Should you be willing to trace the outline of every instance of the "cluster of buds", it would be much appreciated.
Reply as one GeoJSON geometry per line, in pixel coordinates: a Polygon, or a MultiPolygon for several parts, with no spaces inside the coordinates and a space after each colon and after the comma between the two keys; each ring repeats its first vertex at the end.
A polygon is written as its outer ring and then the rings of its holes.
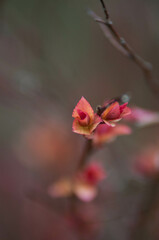
{"type": "MultiPolygon", "coordinates": [[[[96,114],[93,109],[87,100],[83,96],[74,109],[72,115],[74,119],[72,128],[75,133],[82,135],[91,142],[92,146],[100,146],[106,142],[110,142],[115,138],[120,135],[126,135],[131,133],[131,129],[126,125],[121,124],[117,124],[120,120],[130,114],[131,112],[130,108],[127,108],[128,102],[121,103],[121,102],[117,100],[113,100],[105,102],[103,106],[97,108],[96,114]]],[[[49,187],[48,191],[51,197],[64,197],[75,196],[79,199],[83,201],[88,202],[94,199],[98,193],[98,189],[97,187],[98,183],[106,177],[106,174],[102,166],[96,163],[92,163],[84,168],[83,164],[74,175],[72,178],[64,178],[56,182],[49,187]]]]}
{"type": "Polygon", "coordinates": [[[124,125],[117,125],[117,121],[118,122],[123,118],[124,118],[132,112],[128,106],[127,108],[128,102],[121,104],[116,100],[107,101],[103,106],[97,108],[97,112],[95,113],[92,108],[90,104],[88,102],[83,96],[78,103],[73,111],[72,117],[74,118],[72,129],[73,129],[73,132],[83,135],[87,138],[92,139],[93,144],[96,145],[100,145],[106,142],[112,141],[115,138],[119,135],[126,135],[131,133],[131,129],[128,126],[124,125]]]}
{"type": "MultiPolygon", "coordinates": [[[[118,122],[123,119],[129,122],[131,122],[138,126],[143,126],[159,122],[159,114],[154,112],[135,107],[130,109],[127,105],[128,105],[128,101],[123,101],[123,99],[119,98],[108,101],[103,104],[103,106],[97,107],[97,111],[95,112],[87,100],[83,96],[74,109],[72,115],[74,119],[72,127],[73,132],[82,135],[91,142],[91,146],[98,147],[104,144],[114,140],[117,136],[122,135],[127,135],[131,133],[131,128],[124,124],[119,124],[118,122]]],[[[49,194],[53,197],[64,197],[75,196],[79,199],[83,201],[88,202],[94,199],[98,193],[98,189],[97,187],[98,183],[106,177],[106,174],[104,170],[100,165],[96,163],[92,163],[86,167],[79,168],[72,178],[64,178],[56,182],[48,188],[49,194]]],[[[144,154],[138,157],[138,161],[136,161],[136,169],[141,172],[145,175],[153,175],[159,172],[159,156],[158,152],[149,151],[144,154]]]]}
{"type": "Polygon", "coordinates": [[[65,178],[58,181],[49,187],[48,191],[50,195],[51,196],[55,198],[60,197],[68,197],[74,195],[78,198],[83,201],[88,202],[92,201],[96,196],[98,192],[98,188],[97,187],[98,183],[106,177],[106,173],[103,167],[97,163],[95,162],[87,166],[82,170],[77,172],[72,178],[65,178]]]}

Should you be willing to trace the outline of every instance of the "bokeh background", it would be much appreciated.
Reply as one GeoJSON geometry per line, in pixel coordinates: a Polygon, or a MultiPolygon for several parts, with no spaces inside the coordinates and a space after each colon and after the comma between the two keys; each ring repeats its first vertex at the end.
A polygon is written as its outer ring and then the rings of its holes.
{"type": "MultiPolygon", "coordinates": [[[[159,125],[146,128],[134,130],[133,134],[119,139],[94,154],[90,159],[97,159],[105,165],[109,176],[103,183],[99,197],[92,203],[78,203],[79,216],[84,220],[84,224],[69,223],[69,202],[65,200],[51,200],[47,197],[46,190],[49,184],[61,176],[72,174],[78,162],[84,142],[83,138],[72,133],[72,110],[82,95],[92,104],[94,108],[105,100],[126,93],[131,94],[131,104],[152,110],[159,111],[158,99],[147,85],[140,69],[132,62],[123,56],[107,42],[99,27],[87,13],[88,8],[94,10],[98,15],[103,16],[103,12],[99,1],[95,0],[57,0],[27,0],[0,0],[0,123],[0,239],[7,240],[37,240],[83,239],[112,240],[129,239],[140,208],[140,202],[148,188],[147,181],[136,175],[133,170],[133,156],[149,146],[158,146],[159,140],[159,125]]],[[[108,0],[107,3],[110,14],[116,28],[135,50],[145,59],[153,64],[155,77],[159,79],[159,44],[159,13],[159,4],[157,0],[108,0]]],[[[155,237],[150,239],[159,239],[159,233],[157,227],[159,213],[150,226],[151,231],[155,232],[155,237]]]]}

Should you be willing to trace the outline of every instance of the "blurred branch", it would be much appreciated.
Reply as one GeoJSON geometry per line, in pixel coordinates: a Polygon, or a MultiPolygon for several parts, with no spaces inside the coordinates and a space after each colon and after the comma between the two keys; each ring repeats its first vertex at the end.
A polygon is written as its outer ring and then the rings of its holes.
{"type": "Polygon", "coordinates": [[[100,0],[101,3],[105,14],[105,18],[107,18],[104,20],[94,13],[93,11],[89,10],[89,14],[99,25],[105,36],[112,45],[125,56],[132,60],[142,71],[144,75],[145,79],[147,83],[155,94],[159,96],[159,85],[155,80],[152,75],[152,64],[146,61],[138,55],[136,53],[129,45],[125,40],[125,39],[120,36],[120,35],[116,30],[113,25],[113,23],[110,18],[109,13],[103,0],[100,0]]]}
{"type": "Polygon", "coordinates": [[[86,140],[86,142],[81,156],[79,162],[77,169],[77,171],[81,170],[84,166],[86,162],[89,155],[93,149],[92,142],[92,140],[86,140]]]}
{"type": "Polygon", "coordinates": [[[152,232],[150,232],[148,227],[151,226],[150,224],[154,223],[153,218],[157,208],[158,208],[159,192],[159,175],[150,182],[149,188],[149,190],[143,197],[143,199],[141,203],[141,206],[138,218],[134,227],[133,230],[131,237],[132,240],[139,240],[143,239],[145,240],[154,239],[152,235],[152,232]]]}

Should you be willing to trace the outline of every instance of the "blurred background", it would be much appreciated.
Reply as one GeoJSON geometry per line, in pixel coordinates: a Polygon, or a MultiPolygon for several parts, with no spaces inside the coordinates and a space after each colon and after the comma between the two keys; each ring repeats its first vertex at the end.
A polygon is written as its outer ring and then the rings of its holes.
{"type": "MultiPolygon", "coordinates": [[[[69,202],[65,200],[51,200],[47,196],[47,186],[60,177],[72,174],[76,166],[84,144],[84,139],[72,132],[72,110],[82,95],[89,101],[94,108],[108,99],[128,92],[131,96],[130,104],[155,111],[159,111],[158,99],[151,90],[147,84],[140,69],[132,62],[123,56],[109,44],[99,27],[87,13],[87,9],[91,9],[99,15],[104,17],[100,2],[96,0],[60,0],[56,1],[47,0],[43,1],[37,0],[0,0],[0,124],[0,239],[7,240],[27,240],[94,239],[125,240],[130,238],[134,227],[137,222],[141,203],[147,191],[149,195],[149,179],[138,176],[133,170],[134,156],[150,147],[159,148],[159,125],[134,130],[132,135],[120,138],[94,154],[90,159],[99,159],[107,169],[108,177],[101,186],[100,195],[91,203],[78,203],[78,210],[80,218],[80,224],[70,220],[69,211],[69,202]]],[[[115,27],[139,55],[153,64],[155,77],[159,79],[159,27],[159,2],[155,0],[107,0],[107,6],[115,27]]],[[[156,205],[155,212],[148,223],[150,234],[142,239],[159,239],[159,232],[157,226],[159,218],[159,205],[156,205]]]]}

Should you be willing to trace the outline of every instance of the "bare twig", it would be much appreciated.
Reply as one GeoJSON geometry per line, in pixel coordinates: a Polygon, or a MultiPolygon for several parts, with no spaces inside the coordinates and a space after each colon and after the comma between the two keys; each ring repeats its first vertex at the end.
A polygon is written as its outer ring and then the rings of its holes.
{"type": "Polygon", "coordinates": [[[135,52],[129,45],[125,40],[125,39],[121,37],[114,27],[109,15],[109,13],[103,0],[100,0],[101,3],[104,11],[106,20],[104,20],[97,15],[92,11],[89,11],[89,15],[91,15],[94,20],[98,23],[105,36],[114,47],[118,50],[125,56],[129,58],[136,63],[142,71],[147,82],[153,91],[153,92],[159,96],[159,85],[155,80],[152,75],[152,64],[146,61],[138,55],[135,52]]]}
{"type": "Polygon", "coordinates": [[[109,18],[109,14],[107,10],[107,9],[103,0],[100,0],[101,3],[105,14],[106,20],[110,19],[109,18]]]}

